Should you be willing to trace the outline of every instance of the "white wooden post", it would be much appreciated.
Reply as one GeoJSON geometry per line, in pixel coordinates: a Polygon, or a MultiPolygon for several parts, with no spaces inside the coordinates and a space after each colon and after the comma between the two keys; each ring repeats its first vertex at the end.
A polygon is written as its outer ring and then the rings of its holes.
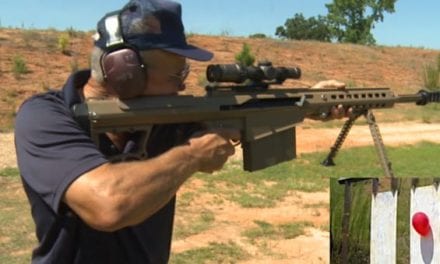
{"type": "Polygon", "coordinates": [[[370,263],[373,264],[396,264],[396,253],[397,207],[397,202],[398,192],[388,191],[390,192],[380,192],[372,194],[371,213],[370,242],[370,263]]]}

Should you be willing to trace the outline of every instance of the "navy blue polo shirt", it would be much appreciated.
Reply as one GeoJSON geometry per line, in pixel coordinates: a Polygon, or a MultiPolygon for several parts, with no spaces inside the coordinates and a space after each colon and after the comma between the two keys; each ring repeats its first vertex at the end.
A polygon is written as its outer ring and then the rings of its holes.
{"type": "MultiPolygon", "coordinates": [[[[80,71],[70,77],[61,91],[51,91],[28,99],[21,107],[16,117],[15,140],[19,168],[24,188],[30,202],[32,215],[36,225],[36,233],[39,243],[32,256],[32,263],[79,263],[83,264],[90,263],[155,263],[167,263],[169,258],[175,203],[175,198],[152,216],[139,225],[125,228],[114,232],[103,232],[95,230],[84,223],[61,199],[70,184],[83,174],[107,162],[110,155],[119,154],[104,136],[101,142],[102,149],[98,149],[91,139],[88,132],[79,125],[72,116],[71,107],[81,101],[78,90],[85,85],[90,76],[90,71],[80,71]]],[[[184,141],[190,134],[188,125],[175,125],[154,127],[147,145],[147,150],[150,156],[155,156],[184,141]]]]}

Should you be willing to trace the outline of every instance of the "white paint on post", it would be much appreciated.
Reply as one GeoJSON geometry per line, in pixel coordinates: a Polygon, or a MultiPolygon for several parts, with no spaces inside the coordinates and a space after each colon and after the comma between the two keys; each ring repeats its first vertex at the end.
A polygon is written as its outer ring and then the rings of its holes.
{"type": "Polygon", "coordinates": [[[433,186],[427,186],[423,187],[418,187],[411,191],[410,227],[410,255],[411,263],[414,264],[440,263],[440,192],[433,186]],[[422,236],[414,230],[412,223],[412,219],[414,214],[419,212],[422,212],[428,216],[429,221],[431,228],[430,232],[426,236],[422,236]]]}
{"type": "Polygon", "coordinates": [[[372,194],[371,216],[370,239],[371,237],[370,246],[370,264],[379,264],[387,263],[392,264],[396,263],[396,253],[397,207],[397,197],[398,195],[397,190],[394,194],[390,191],[388,192],[381,192],[376,194],[372,194]]]}

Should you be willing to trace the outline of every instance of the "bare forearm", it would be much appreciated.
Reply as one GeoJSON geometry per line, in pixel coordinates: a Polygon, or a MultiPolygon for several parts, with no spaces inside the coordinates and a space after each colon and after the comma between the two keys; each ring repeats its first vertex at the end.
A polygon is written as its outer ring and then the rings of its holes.
{"type": "MultiPolygon", "coordinates": [[[[196,172],[198,168],[196,163],[188,153],[185,146],[179,146],[155,158],[149,160],[118,163],[112,164],[105,164],[93,170],[83,177],[78,181],[83,181],[82,190],[84,197],[89,197],[89,202],[81,201],[76,208],[73,203],[74,210],[83,212],[81,216],[87,222],[88,218],[105,218],[103,228],[98,226],[96,228],[116,230],[130,225],[134,225],[144,220],[153,214],[165,205],[174,196],[178,189],[189,176],[196,172]],[[88,193],[84,195],[86,189],[88,193]],[[84,208],[85,205],[90,208],[84,208]]],[[[92,219],[88,223],[93,223],[92,219]]]]}
{"type": "Polygon", "coordinates": [[[239,131],[220,130],[215,133],[211,132],[190,138],[186,144],[178,146],[159,156],[150,160],[129,162],[114,164],[107,163],[86,173],[75,180],[67,190],[63,201],[71,208],[88,224],[97,229],[105,231],[113,231],[128,226],[137,224],[143,221],[163,207],[175,194],[185,180],[197,171],[210,172],[221,169],[228,157],[234,154],[234,148],[229,139],[237,140],[240,136],[239,131]]]}
{"type": "Polygon", "coordinates": [[[117,204],[121,207],[117,209],[123,217],[121,224],[124,225],[136,224],[144,220],[153,214],[165,205],[176,193],[185,180],[197,171],[197,167],[191,159],[185,152],[184,147],[178,147],[157,158],[145,161],[131,162],[110,165],[105,169],[110,173],[112,173],[115,180],[109,184],[114,196],[119,197],[117,204]]]}

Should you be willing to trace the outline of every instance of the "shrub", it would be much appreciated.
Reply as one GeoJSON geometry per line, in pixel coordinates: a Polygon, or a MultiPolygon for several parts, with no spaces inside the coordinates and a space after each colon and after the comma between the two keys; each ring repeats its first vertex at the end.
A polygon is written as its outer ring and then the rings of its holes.
{"type": "Polygon", "coordinates": [[[246,43],[244,43],[243,46],[242,50],[235,56],[236,63],[246,66],[252,66],[255,61],[255,57],[251,52],[250,46],[246,43]]]}
{"type": "Polygon", "coordinates": [[[70,42],[70,38],[68,34],[63,34],[59,36],[58,41],[58,47],[61,52],[66,55],[70,55],[69,46],[70,42]]]}
{"type": "Polygon", "coordinates": [[[25,74],[29,72],[25,61],[22,56],[18,55],[16,55],[13,59],[13,64],[12,71],[16,79],[20,78],[22,74],[25,74]]]}
{"type": "Polygon", "coordinates": [[[204,87],[210,83],[208,81],[205,74],[201,74],[203,75],[199,75],[198,78],[198,85],[202,87],[204,87]]]}

